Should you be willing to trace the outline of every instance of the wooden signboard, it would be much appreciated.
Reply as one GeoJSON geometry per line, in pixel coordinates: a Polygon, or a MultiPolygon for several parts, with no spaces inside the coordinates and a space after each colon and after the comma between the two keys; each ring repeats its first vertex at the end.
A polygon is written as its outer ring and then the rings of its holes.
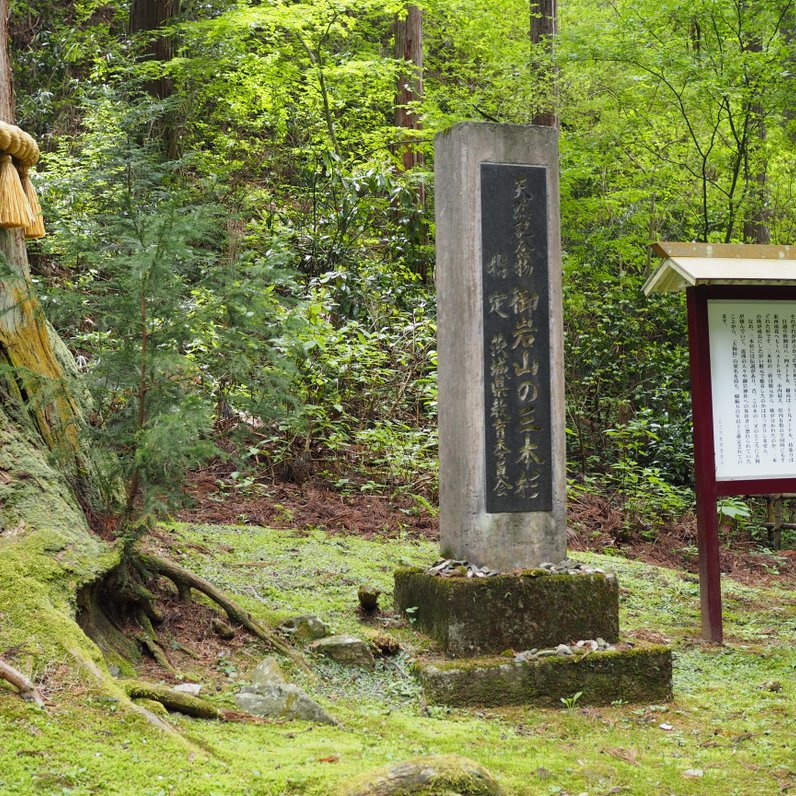
{"type": "Polygon", "coordinates": [[[796,254],[794,247],[775,246],[659,243],[652,249],[666,259],[646,283],[645,294],[686,289],[688,313],[702,625],[703,638],[720,643],[723,639],[717,502],[720,498],[739,495],[762,495],[796,491],[796,254]]]}
{"type": "Polygon", "coordinates": [[[695,477],[699,541],[703,636],[718,643],[723,639],[721,603],[717,499],[735,495],[759,495],[796,491],[796,455],[793,432],[796,426],[796,286],[731,286],[705,285],[687,288],[694,433],[695,477]]]}

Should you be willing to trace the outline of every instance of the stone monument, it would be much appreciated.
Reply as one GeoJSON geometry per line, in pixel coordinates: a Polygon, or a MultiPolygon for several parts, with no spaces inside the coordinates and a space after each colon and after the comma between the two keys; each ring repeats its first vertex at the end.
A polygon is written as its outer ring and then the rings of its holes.
{"type": "Polygon", "coordinates": [[[438,323],[440,466],[440,543],[443,560],[428,570],[401,570],[395,574],[395,605],[420,628],[431,634],[450,658],[502,655],[502,659],[463,666],[449,661],[420,667],[428,698],[452,704],[507,704],[556,700],[570,687],[594,703],[634,695],[634,681],[660,701],[671,691],[671,656],[661,647],[634,657],[629,676],[619,647],[618,586],[615,576],[566,561],[566,461],[557,135],[555,128],[465,122],[439,135],[435,144],[435,181],[438,323]],[[608,650],[574,669],[548,666],[555,649],[577,661],[586,651],[608,650]]]}
{"type": "Polygon", "coordinates": [[[565,428],[557,136],[554,128],[462,123],[439,136],[436,143],[436,219],[438,323],[440,464],[440,536],[442,555],[502,571],[525,569],[563,559],[566,553],[565,494],[565,428]]]}

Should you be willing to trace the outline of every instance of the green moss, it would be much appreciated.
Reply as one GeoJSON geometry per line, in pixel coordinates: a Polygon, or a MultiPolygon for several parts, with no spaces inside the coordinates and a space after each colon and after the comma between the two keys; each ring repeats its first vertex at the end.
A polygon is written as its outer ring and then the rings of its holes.
{"type": "Polygon", "coordinates": [[[579,704],[604,705],[620,699],[627,702],[656,703],[668,701],[672,695],[672,663],[670,650],[660,646],[646,646],[629,650],[601,652],[578,656],[552,656],[526,662],[510,662],[498,657],[423,663],[417,668],[428,699],[434,703],[458,706],[497,706],[526,704],[559,706],[562,699],[581,693],[579,704]]]}
{"type": "Polygon", "coordinates": [[[164,686],[138,680],[122,681],[122,685],[128,696],[134,699],[143,699],[158,702],[166,709],[203,719],[215,719],[220,718],[221,714],[218,708],[205,700],[186,693],[178,692],[164,686]]]}
{"type": "Polygon", "coordinates": [[[75,664],[98,675],[103,658],[74,622],[76,592],[83,585],[92,581],[117,563],[119,552],[93,535],[65,480],[52,465],[28,429],[11,423],[0,408],[0,584],[0,597],[4,618],[0,625],[0,649],[19,648],[28,659],[26,668],[41,669],[55,661],[74,660],[75,664]]]}
{"type": "MultiPolygon", "coordinates": [[[[117,796],[285,796],[328,796],[373,768],[422,755],[460,754],[483,764],[512,796],[534,796],[556,792],[621,793],[630,796],[669,793],[680,795],[780,796],[793,771],[793,706],[796,702],[796,593],[783,585],[745,586],[723,577],[723,594],[735,609],[726,624],[726,647],[699,644],[698,586],[684,579],[684,574],[618,558],[578,553],[571,556],[617,572],[622,582],[621,613],[624,633],[661,631],[673,637],[675,702],[666,705],[614,706],[567,710],[517,706],[473,711],[425,704],[402,656],[378,663],[375,671],[356,673],[326,662],[318,666],[319,680],[300,682],[345,725],[340,728],[291,723],[234,723],[194,719],[173,714],[169,721],[195,745],[191,749],[125,709],[123,700],[112,702],[87,694],[83,683],[74,693],[62,686],[49,694],[53,705],[47,714],[34,709],[9,689],[0,689],[0,794],[62,793],[66,787],[73,796],[107,793],[117,796]],[[687,779],[682,772],[696,768],[705,771],[702,779],[687,779]],[[633,762],[611,754],[610,750],[633,750],[633,762]],[[772,692],[762,686],[772,680],[782,683],[782,691],[772,692]],[[658,727],[665,721],[674,728],[666,733],[658,727]]],[[[389,613],[392,572],[403,563],[420,566],[435,556],[434,544],[348,539],[313,531],[298,533],[252,527],[179,526],[170,530],[176,556],[183,542],[211,549],[210,555],[184,545],[180,560],[200,574],[229,588],[259,619],[317,612],[341,631],[358,633],[362,625],[355,612],[358,583],[373,582],[383,590],[384,620],[407,650],[420,651],[426,642],[410,625],[396,625],[389,613]]],[[[241,680],[268,651],[251,642],[228,656],[226,665],[241,680]]],[[[214,701],[228,705],[240,682],[231,680],[214,701]]]]}
{"type": "Polygon", "coordinates": [[[153,699],[145,698],[134,698],[134,702],[138,705],[148,710],[161,718],[168,718],[169,714],[167,710],[162,703],[153,699]]]}
{"type": "Polygon", "coordinates": [[[504,792],[492,775],[482,766],[475,762],[457,755],[438,755],[417,758],[388,766],[367,774],[344,786],[340,791],[340,796],[445,796],[452,793],[461,796],[503,796],[504,792]]]}

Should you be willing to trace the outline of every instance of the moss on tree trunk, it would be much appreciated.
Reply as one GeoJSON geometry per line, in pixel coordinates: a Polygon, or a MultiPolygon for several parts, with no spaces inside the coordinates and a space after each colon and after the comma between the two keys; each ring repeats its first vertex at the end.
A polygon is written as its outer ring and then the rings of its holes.
{"type": "Polygon", "coordinates": [[[13,412],[7,411],[8,395],[0,395],[0,603],[4,617],[0,625],[0,650],[17,650],[13,664],[34,676],[51,661],[71,660],[86,673],[107,684],[109,679],[102,666],[102,654],[76,623],[76,596],[80,588],[99,579],[119,563],[120,549],[93,535],[64,475],[53,464],[47,447],[34,427],[23,420],[18,405],[13,412]]]}

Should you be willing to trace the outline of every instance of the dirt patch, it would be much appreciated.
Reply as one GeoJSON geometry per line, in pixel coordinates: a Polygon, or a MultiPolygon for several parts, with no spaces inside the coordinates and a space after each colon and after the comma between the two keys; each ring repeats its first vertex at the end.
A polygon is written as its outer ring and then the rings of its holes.
{"type": "MultiPolygon", "coordinates": [[[[351,534],[366,537],[437,539],[439,527],[436,513],[430,501],[400,490],[375,494],[367,492],[369,481],[349,479],[343,491],[324,478],[313,476],[299,484],[270,475],[244,486],[235,486],[226,464],[220,463],[193,474],[186,492],[193,505],[177,514],[180,521],[219,524],[258,525],[299,531],[314,527],[332,533],[351,534]]],[[[569,549],[576,551],[609,552],[656,565],[679,569],[696,574],[698,570],[696,520],[694,514],[687,514],[652,530],[629,527],[620,505],[600,495],[577,495],[568,505],[569,549]]],[[[750,533],[725,528],[722,533],[721,566],[722,572],[745,584],[777,583],[796,589],[796,551],[765,552],[750,533]]]]}
{"type": "MultiPolygon", "coordinates": [[[[656,529],[653,535],[649,529],[641,530],[626,526],[622,509],[600,495],[580,495],[568,504],[568,517],[570,532],[568,543],[570,549],[617,553],[625,557],[664,567],[674,568],[698,574],[698,563],[696,516],[687,514],[656,529]]],[[[777,583],[788,588],[796,588],[796,551],[789,550],[768,552],[762,549],[759,542],[746,531],[724,528],[721,533],[720,567],[723,573],[742,583],[756,585],[777,583]]]]}
{"type": "Polygon", "coordinates": [[[385,494],[367,493],[368,482],[362,479],[360,483],[350,479],[343,491],[322,478],[314,478],[298,483],[267,477],[236,488],[222,464],[192,474],[186,493],[193,505],[176,514],[179,521],[217,524],[254,525],[298,530],[316,527],[331,533],[343,533],[366,537],[435,539],[438,535],[438,522],[435,513],[423,498],[399,491],[385,494]]]}

